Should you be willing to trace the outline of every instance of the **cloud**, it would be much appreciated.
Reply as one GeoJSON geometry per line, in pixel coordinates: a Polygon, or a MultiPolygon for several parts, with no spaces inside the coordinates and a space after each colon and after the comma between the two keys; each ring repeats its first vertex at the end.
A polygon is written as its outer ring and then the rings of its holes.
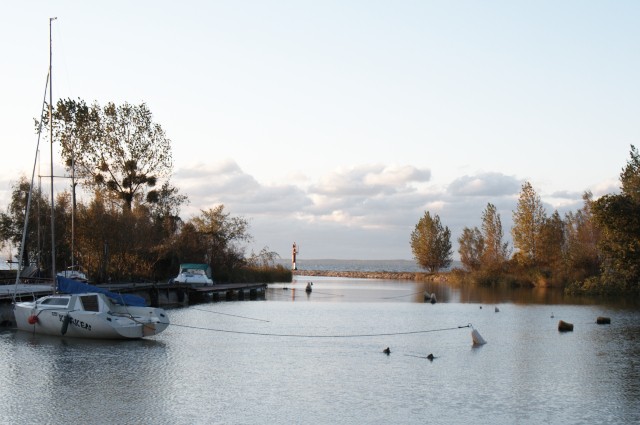
{"type": "MultiPolygon", "coordinates": [[[[176,169],[171,183],[190,199],[190,204],[182,208],[181,215],[185,221],[221,203],[231,215],[247,218],[254,241],[246,249],[257,252],[265,246],[287,258],[294,240],[303,246],[305,258],[412,259],[409,242],[410,234],[426,210],[439,216],[443,224],[451,229],[454,255],[457,255],[457,240],[464,227],[480,226],[482,213],[489,202],[495,205],[501,217],[505,238],[509,240],[512,223],[512,214],[516,207],[522,181],[516,177],[493,172],[485,172],[461,177],[444,187],[431,183],[431,170],[404,165],[361,164],[353,167],[331,170],[321,178],[314,180],[300,178],[287,180],[285,184],[264,184],[245,171],[234,160],[223,160],[209,164],[198,163],[190,167],[176,169]]],[[[556,207],[562,215],[582,207],[582,192],[556,191],[549,195],[541,194],[547,213],[551,214],[556,207]]],[[[618,193],[619,182],[612,180],[591,188],[595,198],[607,193],[618,193]]],[[[0,190],[5,206],[10,202],[11,180],[0,181],[0,190]]]]}
{"type": "Polygon", "coordinates": [[[508,176],[500,173],[492,172],[487,172],[472,176],[466,175],[455,180],[448,186],[448,192],[453,196],[490,196],[494,197],[499,196],[505,196],[517,194],[521,188],[522,181],[513,176],[508,176]]]}

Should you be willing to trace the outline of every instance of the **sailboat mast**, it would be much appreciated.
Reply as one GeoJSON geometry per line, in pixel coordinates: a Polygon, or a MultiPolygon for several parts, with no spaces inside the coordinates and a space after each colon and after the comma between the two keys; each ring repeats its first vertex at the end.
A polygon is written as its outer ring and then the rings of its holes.
{"type": "Polygon", "coordinates": [[[55,222],[54,189],[53,185],[54,180],[53,167],[53,130],[52,107],[53,98],[52,91],[52,22],[58,18],[54,17],[50,19],[50,52],[49,75],[49,127],[50,149],[50,162],[51,196],[51,247],[52,259],[51,266],[52,278],[55,283],[56,273],[56,265],[55,261],[56,257],[55,250],[55,222]]]}

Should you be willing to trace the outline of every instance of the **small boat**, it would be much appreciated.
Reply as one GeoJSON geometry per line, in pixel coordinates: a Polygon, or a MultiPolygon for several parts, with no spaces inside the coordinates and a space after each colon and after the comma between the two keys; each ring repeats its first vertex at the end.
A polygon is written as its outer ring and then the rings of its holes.
{"type": "Polygon", "coordinates": [[[178,276],[171,279],[169,283],[175,283],[190,284],[194,287],[203,286],[213,286],[214,283],[211,276],[211,268],[208,264],[190,263],[185,263],[180,265],[178,276]]]}
{"type": "Polygon", "coordinates": [[[77,265],[68,268],[63,271],[57,273],[57,275],[62,277],[74,280],[87,283],[88,279],[86,274],[81,268],[77,265]]]}
{"type": "Polygon", "coordinates": [[[41,297],[34,301],[14,303],[14,315],[18,329],[37,334],[78,338],[103,339],[137,339],[159,334],[169,326],[169,317],[162,308],[147,307],[144,298],[132,295],[123,295],[112,293],[103,289],[58,276],[56,280],[59,291],[65,292],[41,297]]]}

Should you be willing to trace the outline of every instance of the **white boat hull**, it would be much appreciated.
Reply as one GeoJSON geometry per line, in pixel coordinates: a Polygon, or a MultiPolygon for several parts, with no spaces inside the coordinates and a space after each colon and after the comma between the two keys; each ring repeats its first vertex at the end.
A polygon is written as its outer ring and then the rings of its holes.
{"type": "Polygon", "coordinates": [[[71,300],[67,306],[44,305],[42,301],[48,298],[66,298],[62,296],[51,296],[43,297],[34,302],[27,302],[17,303],[14,307],[14,313],[17,326],[19,330],[37,334],[68,337],[74,338],[109,339],[134,339],[157,335],[168,327],[169,323],[168,316],[162,308],[121,306],[110,303],[103,294],[80,294],[65,297],[71,300]],[[98,296],[104,299],[100,304],[101,308],[97,311],[87,311],[78,309],[78,304],[76,300],[82,298],[82,295],[98,296]]]}

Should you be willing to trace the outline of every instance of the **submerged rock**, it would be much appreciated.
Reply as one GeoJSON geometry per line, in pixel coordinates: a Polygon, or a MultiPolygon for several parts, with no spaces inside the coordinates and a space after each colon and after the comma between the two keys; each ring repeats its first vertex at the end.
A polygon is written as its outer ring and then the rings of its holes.
{"type": "Polygon", "coordinates": [[[573,331],[573,324],[571,323],[566,322],[562,320],[560,320],[558,324],[558,331],[563,332],[573,331]]]}

